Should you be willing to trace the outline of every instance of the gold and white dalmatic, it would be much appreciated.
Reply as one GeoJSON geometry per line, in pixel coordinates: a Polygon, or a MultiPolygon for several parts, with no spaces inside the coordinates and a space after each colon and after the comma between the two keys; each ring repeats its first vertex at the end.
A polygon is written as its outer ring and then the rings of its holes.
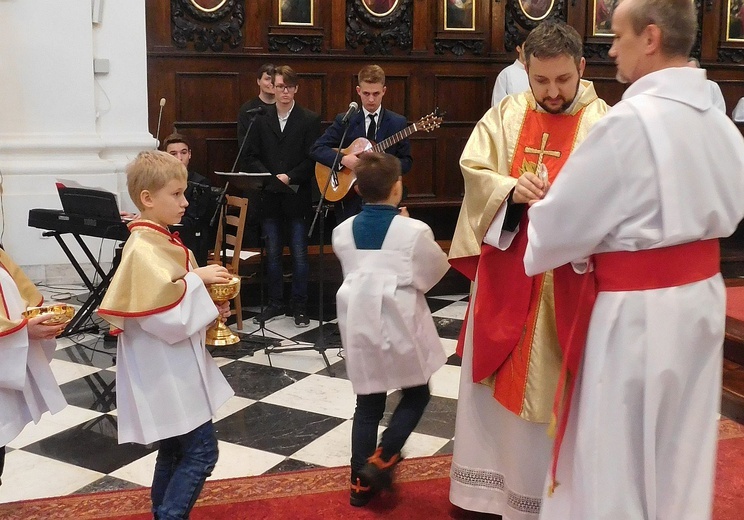
{"type": "Polygon", "coordinates": [[[133,442],[144,444],[188,433],[212,418],[216,412],[234,393],[205,347],[205,329],[219,314],[200,277],[191,271],[196,264],[191,254],[177,237],[153,222],[138,220],[129,225],[131,235],[125,245],[120,264],[98,312],[118,332],[116,392],[117,393],[118,443],[133,442]]]}
{"type": "Polygon", "coordinates": [[[43,413],[49,411],[54,414],[62,410],[67,405],[49,365],[56,348],[56,340],[31,340],[28,336],[27,321],[21,314],[30,306],[39,306],[42,302],[42,296],[32,283],[3,250],[0,249],[0,446],[4,446],[14,439],[29,422],[38,423],[43,413]]]}
{"type": "Polygon", "coordinates": [[[379,250],[361,250],[356,248],[351,225],[356,217],[348,219],[335,228],[333,234],[333,248],[341,263],[344,274],[344,281],[337,294],[338,323],[347,359],[347,371],[355,393],[364,395],[426,384],[433,373],[446,363],[446,356],[424,295],[442,278],[449,268],[445,254],[435,240],[431,230],[424,222],[395,215],[379,250]]]}
{"type": "MultiPolygon", "coordinates": [[[[461,156],[460,163],[465,183],[465,195],[449,255],[451,264],[474,281],[470,302],[458,350],[463,357],[458,400],[450,492],[450,502],[464,509],[501,515],[506,520],[535,520],[539,512],[544,481],[550,460],[551,440],[547,433],[561,360],[555,314],[561,309],[554,298],[554,286],[565,279],[553,272],[531,277],[525,275],[522,261],[526,240],[526,214],[514,232],[501,231],[506,215],[507,199],[523,171],[535,171],[538,162],[547,166],[550,181],[561,175],[561,168],[570,154],[607,110],[607,104],[598,98],[591,82],[582,80],[575,100],[563,114],[549,114],[538,107],[530,91],[505,98],[498,106],[489,110],[477,124],[461,156]]],[[[562,306],[563,314],[572,311],[562,306]]]]}
{"type": "MultiPolygon", "coordinates": [[[[589,325],[586,342],[557,468],[557,486],[553,495],[544,497],[540,519],[643,520],[647,519],[704,520],[711,518],[725,319],[725,290],[721,275],[715,274],[694,283],[641,290],[598,291],[589,325]]],[[[544,198],[529,209],[528,244],[524,261],[527,274],[538,273],[572,261],[579,267],[591,254],[603,259],[622,251],[625,259],[730,235],[744,215],[744,140],[735,125],[712,104],[703,71],[684,67],[661,70],[644,76],[629,87],[621,100],[594,128],[565,164],[563,173],[544,198]]],[[[690,271],[690,256],[622,275],[628,278],[650,278],[673,269],[690,271]]]]}

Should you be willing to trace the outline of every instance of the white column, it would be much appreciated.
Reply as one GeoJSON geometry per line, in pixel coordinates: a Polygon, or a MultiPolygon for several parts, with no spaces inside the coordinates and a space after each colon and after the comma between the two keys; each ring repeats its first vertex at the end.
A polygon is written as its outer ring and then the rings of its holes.
{"type": "MultiPolygon", "coordinates": [[[[0,4],[0,30],[5,44],[0,49],[0,172],[2,176],[2,242],[18,263],[25,266],[68,265],[68,261],[54,240],[40,238],[40,230],[26,226],[30,208],[61,208],[55,184],[57,178],[71,179],[83,185],[120,192],[123,166],[138,150],[155,146],[147,128],[146,65],[144,0],[110,1],[102,3],[103,17],[100,24],[92,24],[92,0],[3,0],[0,4]],[[109,58],[110,72],[106,75],[94,75],[93,58],[109,58]]],[[[108,241],[101,250],[103,261],[110,259],[113,247],[108,241]]],[[[100,241],[89,241],[94,251],[98,252],[100,241]]]]}

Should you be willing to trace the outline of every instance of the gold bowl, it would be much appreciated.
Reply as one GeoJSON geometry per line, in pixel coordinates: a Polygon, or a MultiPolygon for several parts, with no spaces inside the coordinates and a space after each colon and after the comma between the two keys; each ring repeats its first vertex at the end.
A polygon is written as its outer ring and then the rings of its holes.
{"type": "Polygon", "coordinates": [[[59,303],[54,303],[46,306],[30,307],[21,314],[27,319],[46,314],[52,314],[49,318],[42,322],[45,325],[61,325],[69,323],[72,319],[75,313],[75,308],[69,304],[59,303]]]}
{"type": "Polygon", "coordinates": [[[229,282],[210,284],[206,286],[212,300],[218,303],[224,302],[235,298],[240,290],[240,278],[234,275],[229,282]]]}
{"type": "MultiPolygon", "coordinates": [[[[225,324],[225,319],[220,315],[211,326],[209,326],[206,332],[206,344],[212,346],[227,346],[235,344],[239,342],[240,338],[229,329],[225,324]]],[[[240,278],[234,275],[229,282],[209,284],[206,287],[211,298],[216,304],[221,304],[234,298],[240,293],[240,278]]]]}

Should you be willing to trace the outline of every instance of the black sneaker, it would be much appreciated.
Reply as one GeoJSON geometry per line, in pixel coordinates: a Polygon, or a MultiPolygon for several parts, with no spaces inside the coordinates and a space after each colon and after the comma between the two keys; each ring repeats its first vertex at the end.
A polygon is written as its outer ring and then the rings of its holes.
{"type": "Polygon", "coordinates": [[[284,311],[281,307],[274,305],[270,304],[260,313],[253,318],[254,323],[258,324],[262,321],[265,323],[267,323],[274,319],[283,315],[284,311]]]}
{"type": "Polygon", "coordinates": [[[304,308],[297,307],[294,312],[294,318],[295,326],[300,328],[309,327],[309,319],[304,308]]]}
{"type": "Polygon", "coordinates": [[[374,492],[370,486],[361,478],[353,473],[352,473],[350,489],[350,505],[357,507],[362,507],[368,504],[374,495],[374,492]]]}

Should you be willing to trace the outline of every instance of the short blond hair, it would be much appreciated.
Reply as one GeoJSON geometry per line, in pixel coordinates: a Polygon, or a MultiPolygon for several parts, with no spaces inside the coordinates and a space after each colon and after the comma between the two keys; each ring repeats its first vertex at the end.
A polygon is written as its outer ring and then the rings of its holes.
{"type": "Polygon", "coordinates": [[[380,84],[385,85],[385,75],[384,71],[380,66],[376,65],[367,65],[360,70],[358,74],[358,83],[360,86],[362,82],[373,84],[380,84]]]}
{"type": "Polygon", "coordinates": [[[128,192],[131,199],[140,211],[144,209],[140,197],[141,193],[146,190],[152,193],[162,188],[173,179],[187,181],[188,175],[186,168],[178,159],[166,152],[152,150],[140,152],[134,160],[127,165],[126,170],[128,192]]]}

